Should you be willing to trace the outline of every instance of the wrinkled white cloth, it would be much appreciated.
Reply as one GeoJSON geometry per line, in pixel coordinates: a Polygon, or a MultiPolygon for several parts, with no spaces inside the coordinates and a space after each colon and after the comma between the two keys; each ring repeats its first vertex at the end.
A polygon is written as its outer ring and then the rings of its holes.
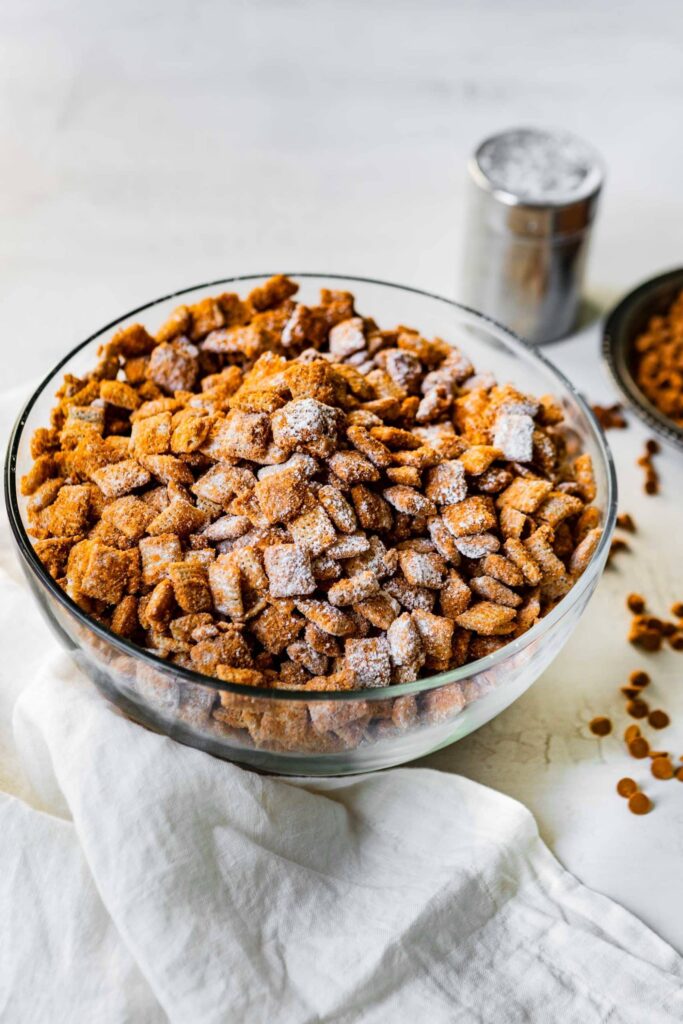
{"type": "Polygon", "coordinates": [[[539,838],[533,818],[519,803],[463,778],[410,767],[366,776],[327,780],[281,780],[256,775],[141,729],[113,709],[58,648],[27,591],[4,524],[0,534],[0,858],[0,1020],[9,1024],[152,1024],[168,1020],[182,1024],[316,1024],[320,1022],[467,1024],[680,1022],[683,1018],[683,962],[671,948],[620,906],[585,888],[560,866],[539,838]]]}

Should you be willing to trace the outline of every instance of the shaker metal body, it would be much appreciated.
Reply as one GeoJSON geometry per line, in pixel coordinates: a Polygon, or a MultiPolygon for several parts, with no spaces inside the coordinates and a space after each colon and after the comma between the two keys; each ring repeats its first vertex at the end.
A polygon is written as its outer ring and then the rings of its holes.
{"type": "Polygon", "coordinates": [[[590,232],[604,176],[602,162],[593,149],[567,133],[518,128],[484,140],[468,163],[468,203],[463,274],[464,302],[500,322],[534,344],[566,336],[576,324],[579,309],[590,232]]]}

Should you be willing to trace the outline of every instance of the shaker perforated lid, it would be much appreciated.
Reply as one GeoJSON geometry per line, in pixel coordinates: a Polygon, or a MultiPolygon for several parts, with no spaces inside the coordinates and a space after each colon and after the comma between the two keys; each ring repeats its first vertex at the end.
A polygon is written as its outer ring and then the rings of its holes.
{"type": "Polygon", "coordinates": [[[578,233],[591,223],[604,177],[604,163],[592,146],[567,131],[533,128],[515,128],[492,136],[483,141],[470,160],[469,171],[474,183],[489,196],[491,210],[498,208],[499,227],[520,235],[541,236],[578,233]]]}

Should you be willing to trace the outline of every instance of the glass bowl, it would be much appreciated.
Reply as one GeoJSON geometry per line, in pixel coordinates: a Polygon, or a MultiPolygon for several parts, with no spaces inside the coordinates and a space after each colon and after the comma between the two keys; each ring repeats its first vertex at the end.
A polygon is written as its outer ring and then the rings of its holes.
{"type": "Polygon", "coordinates": [[[294,775],[341,775],[379,769],[409,761],[468,735],[510,705],[537,679],[559,652],[580,618],[604,568],[616,514],[616,481],[612,460],[601,430],[578,391],[540,353],[491,320],[452,301],[420,290],[360,278],[302,273],[290,275],[299,283],[302,302],[314,300],[320,288],[347,289],[355,294],[358,309],[385,327],[410,323],[428,337],[437,336],[460,345],[479,371],[492,370],[500,383],[509,382],[534,395],[553,394],[564,408],[566,424],[582,447],[593,456],[604,534],[588,566],[569,593],[529,631],[486,657],[453,670],[407,684],[340,692],[273,690],[221,682],[172,664],[120,637],[85,614],[52,579],[37,557],[26,530],[26,500],[18,496],[17,481],[31,467],[30,439],[35,428],[48,424],[54,394],[65,372],[80,375],[95,366],[97,346],[115,329],[141,319],[151,331],[163,322],[180,298],[192,303],[227,287],[245,291],[266,280],[269,274],[229,278],[179,291],[142,306],[98,331],[66,355],[37,388],[23,410],[11,435],[6,466],[6,499],[11,526],[28,583],[49,622],[78,665],[106,697],[134,721],[217,756],[269,772],[294,775]]]}

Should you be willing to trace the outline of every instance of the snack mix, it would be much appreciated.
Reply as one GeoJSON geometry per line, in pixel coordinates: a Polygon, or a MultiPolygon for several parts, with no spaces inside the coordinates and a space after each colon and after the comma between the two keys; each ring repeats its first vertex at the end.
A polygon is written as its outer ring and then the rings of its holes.
{"type": "MultiPolygon", "coordinates": [[[[231,684],[303,691],[330,691],[377,688],[430,676],[481,658],[526,632],[567,593],[591,559],[602,533],[591,460],[562,425],[563,413],[551,397],[533,398],[476,371],[464,353],[442,339],[427,340],[409,326],[387,331],[356,311],[351,293],[323,290],[315,307],[296,303],[297,284],[278,275],[246,296],[224,294],[176,309],[154,337],[140,323],[123,328],[100,348],[98,365],[82,378],[66,375],[50,423],[32,437],[33,467],[21,481],[37,555],[60,586],[94,620],[167,661],[231,684]]],[[[461,687],[453,685],[390,701],[246,702],[242,694],[208,689],[211,728],[235,731],[255,745],[284,750],[354,746],[364,738],[455,713],[467,702],[461,687]]]]}

